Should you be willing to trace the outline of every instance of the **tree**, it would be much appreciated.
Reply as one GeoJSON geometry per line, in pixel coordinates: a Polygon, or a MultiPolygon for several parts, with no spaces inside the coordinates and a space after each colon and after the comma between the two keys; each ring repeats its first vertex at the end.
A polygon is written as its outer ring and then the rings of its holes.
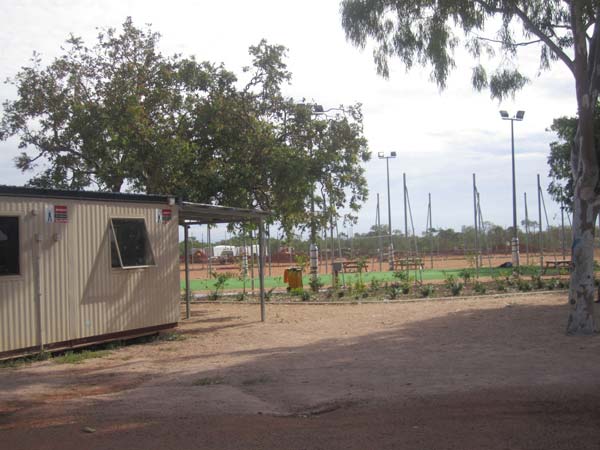
{"type": "Polygon", "coordinates": [[[38,162],[45,162],[48,167],[30,181],[31,185],[77,189],[93,186],[101,190],[120,191],[127,182],[134,190],[161,193],[169,189],[184,167],[190,162],[189,142],[179,129],[189,115],[194,100],[228,88],[236,79],[221,67],[175,56],[165,58],[156,48],[160,36],[149,29],[141,30],[133,25],[131,18],[127,18],[120,35],[113,28],[100,32],[95,46],[88,48],[80,38],[72,36],[67,40],[65,53],[43,68],[39,56],[34,54],[31,67],[24,67],[12,81],[18,90],[19,100],[4,102],[5,113],[0,124],[0,140],[16,134],[24,151],[16,162],[19,169],[26,171],[33,169],[38,162]]]}
{"type": "MultiPolygon", "coordinates": [[[[563,205],[571,212],[573,201],[574,189],[571,165],[571,150],[573,147],[577,131],[577,117],[568,117],[564,116],[553,120],[550,130],[556,133],[560,140],[550,143],[550,154],[548,157],[548,163],[550,167],[549,174],[551,181],[548,187],[548,192],[555,201],[563,205]]],[[[600,104],[597,104],[595,109],[594,120],[595,145],[596,151],[600,151],[600,104]]]]}
{"type": "Polygon", "coordinates": [[[476,61],[472,74],[472,84],[477,91],[488,87],[492,97],[500,99],[513,94],[529,80],[513,65],[519,49],[533,45],[539,46],[540,69],[548,69],[552,63],[560,61],[568,68],[574,79],[578,111],[577,130],[570,156],[573,179],[573,225],[572,264],[569,300],[571,307],[566,331],[571,334],[589,334],[597,332],[598,322],[594,309],[593,239],[595,218],[600,207],[600,168],[594,140],[594,112],[600,86],[600,5],[597,0],[443,0],[439,1],[423,0],[342,0],[342,23],[348,39],[357,46],[364,47],[370,37],[375,41],[374,57],[378,73],[388,76],[388,58],[397,57],[409,68],[415,63],[431,67],[432,77],[441,88],[445,87],[448,75],[455,65],[454,52],[464,36],[466,47],[476,61]],[[481,58],[493,54],[495,48],[499,48],[502,54],[499,63],[490,76],[481,58]],[[496,34],[487,36],[485,32],[496,22],[499,26],[496,34]]]}
{"type": "Polygon", "coordinates": [[[362,129],[360,106],[345,108],[346,114],[326,119],[312,115],[310,107],[282,94],[282,87],[292,79],[285,63],[287,48],[262,41],[249,49],[252,64],[245,69],[246,84],[222,66],[176,55],[165,57],[158,49],[160,35],[148,28],[138,29],[128,17],[120,30],[109,29],[99,32],[95,45],[88,48],[80,38],[70,36],[62,54],[45,67],[35,54],[31,66],[21,69],[11,81],[17,89],[18,99],[4,102],[4,113],[0,121],[0,139],[17,136],[23,152],[16,160],[18,169],[35,172],[30,185],[68,189],[124,190],[175,195],[190,201],[270,210],[272,221],[279,221],[288,234],[296,227],[305,227],[310,214],[306,213],[307,199],[313,198],[315,189],[321,191],[316,206],[329,213],[320,218],[320,224],[346,206],[355,213],[366,196],[366,182],[361,164],[369,157],[362,129]]]}

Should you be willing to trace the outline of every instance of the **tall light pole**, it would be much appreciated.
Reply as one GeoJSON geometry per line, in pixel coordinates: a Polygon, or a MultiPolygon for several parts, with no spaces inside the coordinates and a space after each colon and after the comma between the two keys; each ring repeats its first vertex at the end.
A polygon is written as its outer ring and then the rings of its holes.
{"type": "Polygon", "coordinates": [[[514,138],[514,122],[523,120],[525,112],[521,110],[517,111],[516,116],[510,117],[507,111],[502,110],[500,113],[502,120],[509,120],[511,123],[511,150],[512,172],[512,192],[513,214],[513,236],[511,241],[512,257],[513,267],[519,267],[519,246],[516,207],[516,192],[515,169],[514,138]]]}
{"type": "Polygon", "coordinates": [[[384,152],[379,152],[378,155],[379,159],[386,159],[387,181],[388,210],[388,217],[389,239],[389,270],[392,271],[394,270],[394,252],[392,236],[391,211],[391,198],[390,194],[389,171],[389,159],[396,158],[396,152],[392,152],[387,156],[385,156],[384,152]]]}

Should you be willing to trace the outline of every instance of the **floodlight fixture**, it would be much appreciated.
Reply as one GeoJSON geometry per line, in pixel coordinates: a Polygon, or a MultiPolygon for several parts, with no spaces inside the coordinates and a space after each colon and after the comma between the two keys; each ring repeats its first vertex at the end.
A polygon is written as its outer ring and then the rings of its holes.
{"type": "Polygon", "coordinates": [[[391,158],[395,158],[397,155],[398,154],[394,151],[392,151],[391,153],[390,151],[390,156],[391,158]]]}
{"type": "Polygon", "coordinates": [[[507,111],[503,110],[499,111],[502,118],[505,119],[509,119],[509,115],[507,111]]]}
{"type": "Polygon", "coordinates": [[[313,107],[313,112],[318,113],[324,113],[324,110],[323,106],[319,104],[315,104],[313,107]]]}
{"type": "Polygon", "coordinates": [[[518,112],[517,110],[516,119],[519,120],[523,120],[525,112],[526,111],[519,110],[518,112]]]}

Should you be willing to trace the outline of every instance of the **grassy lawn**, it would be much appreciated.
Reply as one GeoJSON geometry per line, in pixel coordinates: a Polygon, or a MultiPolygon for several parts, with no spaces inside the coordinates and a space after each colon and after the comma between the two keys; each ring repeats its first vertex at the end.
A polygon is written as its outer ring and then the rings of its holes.
{"type": "MultiPolygon", "coordinates": [[[[448,275],[453,275],[460,278],[461,269],[442,270],[428,269],[422,271],[422,277],[423,281],[443,281],[448,275]]],[[[393,272],[368,272],[362,274],[363,282],[367,284],[373,279],[383,282],[392,282],[398,280],[394,276],[393,272]]],[[[215,279],[209,280],[191,280],[191,291],[209,291],[214,290],[215,279]]],[[[488,268],[479,269],[479,275],[483,277],[495,276],[499,276],[503,277],[511,275],[513,269],[488,268]]],[[[278,288],[285,288],[286,284],[283,281],[283,277],[265,277],[265,289],[278,288]]],[[[226,290],[241,290],[244,286],[244,280],[237,278],[231,278],[226,281],[224,288],[226,290]]],[[[355,283],[358,278],[358,273],[340,275],[340,281],[346,284],[355,283]]],[[[522,267],[523,275],[527,277],[539,272],[539,267],[535,266],[529,267],[522,267]]],[[[325,286],[331,286],[331,275],[322,275],[319,277],[325,286]]],[[[308,288],[310,278],[308,274],[303,277],[303,285],[308,288]]],[[[250,277],[245,280],[246,290],[250,290],[252,283],[250,277]]],[[[255,290],[258,289],[259,283],[258,276],[254,281],[255,290]]],[[[415,271],[411,269],[410,274],[411,281],[415,279],[415,271]]],[[[548,275],[558,275],[557,271],[548,270],[548,275]]],[[[470,268],[471,278],[475,278],[475,270],[470,268]]],[[[181,289],[185,289],[185,282],[181,280],[181,289]]]]}

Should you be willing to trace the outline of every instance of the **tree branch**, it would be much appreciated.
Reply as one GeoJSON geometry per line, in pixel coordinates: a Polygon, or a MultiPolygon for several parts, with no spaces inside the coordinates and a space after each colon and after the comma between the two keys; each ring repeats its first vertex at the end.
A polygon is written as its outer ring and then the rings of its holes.
{"type": "MultiPolygon", "coordinates": [[[[522,42],[511,44],[511,46],[518,47],[522,46],[526,46],[536,44],[543,42],[542,39],[538,39],[532,41],[522,42]]],[[[500,44],[504,44],[505,43],[501,40],[493,39],[480,36],[475,36],[476,39],[484,41],[489,42],[500,44]]]]}
{"type": "Polygon", "coordinates": [[[574,63],[563,50],[542,31],[538,26],[534,24],[526,14],[520,9],[516,6],[514,6],[515,13],[521,20],[527,29],[540,38],[540,40],[544,43],[556,54],[558,58],[562,60],[572,73],[575,75],[574,63]]]}

